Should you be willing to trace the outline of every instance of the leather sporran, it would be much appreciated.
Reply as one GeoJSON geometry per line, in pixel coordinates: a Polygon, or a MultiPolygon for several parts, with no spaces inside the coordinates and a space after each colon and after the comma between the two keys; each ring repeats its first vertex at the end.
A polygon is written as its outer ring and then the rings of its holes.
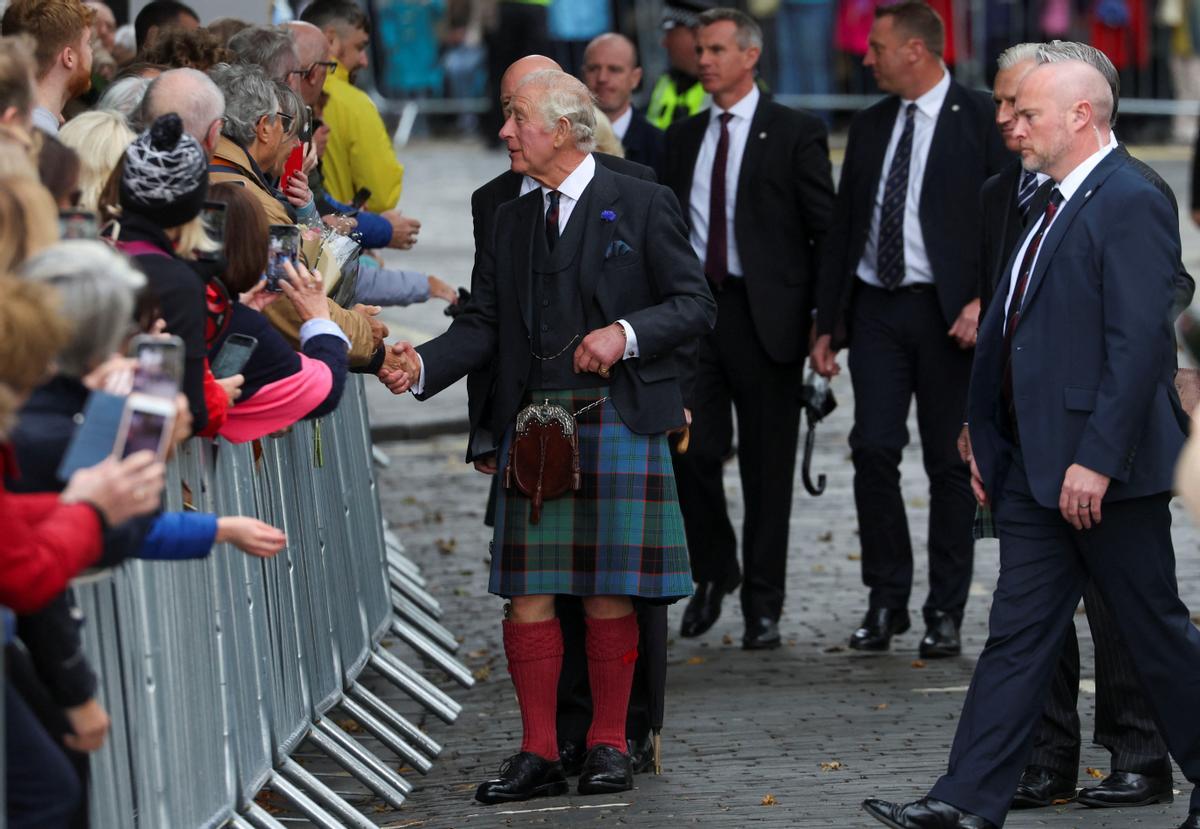
{"type": "Polygon", "coordinates": [[[539,523],[543,503],[581,488],[581,477],[576,418],[566,409],[547,400],[540,404],[532,404],[522,409],[517,415],[513,437],[509,450],[504,484],[507,489],[515,488],[531,499],[530,523],[535,525],[539,523]]]}

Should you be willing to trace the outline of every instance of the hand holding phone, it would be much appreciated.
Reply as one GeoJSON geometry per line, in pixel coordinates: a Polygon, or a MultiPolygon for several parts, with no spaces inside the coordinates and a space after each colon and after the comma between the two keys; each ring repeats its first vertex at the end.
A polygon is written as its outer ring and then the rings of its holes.
{"type": "Polygon", "coordinates": [[[166,399],[153,395],[135,392],[127,398],[114,449],[114,456],[123,459],[142,451],[151,451],[160,462],[165,459],[170,448],[176,411],[175,399],[166,399]]]}
{"type": "Polygon", "coordinates": [[[130,353],[137,361],[133,376],[132,391],[172,399],[180,389],[183,381],[185,348],[182,340],[178,336],[162,335],[139,335],[130,342],[130,353]]]}
{"type": "Polygon", "coordinates": [[[280,281],[288,279],[288,274],[284,267],[285,263],[291,264],[294,268],[300,259],[301,233],[299,227],[294,225],[271,225],[269,229],[268,244],[268,260],[266,272],[266,291],[281,293],[280,281]]]}
{"type": "Polygon", "coordinates": [[[257,346],[258,341],[255,337],[239,333],[232,333],[226,340],[212,362],[211,369],[213,376],[218,379],[229,377],[241,373],[257,346]]]}

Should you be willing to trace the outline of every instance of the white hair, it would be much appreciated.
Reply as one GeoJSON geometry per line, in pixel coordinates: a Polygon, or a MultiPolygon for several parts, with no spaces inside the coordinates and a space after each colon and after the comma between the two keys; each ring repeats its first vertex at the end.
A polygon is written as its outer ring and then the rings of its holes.
{"type": "Polygon", "coordinates": [[[223,133],[246,147],[250,147],[255,139],[257,126],[260,119],[266,116],[272,124],[277,118],[279,100],[274,83],[259,66],[248,64],[219,64],[210,70],[210,75],[225,97],[225,119],[223,133]]]}
{"type": "Polygon", "coordinates": [[[151,79],[133,76],[120,79],[111,84],[105,91],[97,103],[97,109],[113,111],[123,116],[132,128],[137,121],[137,112],[143,101],[151,79]]]}
{"type": "Polygon", "coordinates": [[[1042,44],[1026,42],[1013,45],[1002,51],[998,57],[997,63],[999,70],[1005,70],[1025,61],[1037,61],[1039,50],[1042,44]]]}
{"type": "Polygon", "coordinates": [[[124,256],[105,243],[94,240],[68,240],[59,242],[29,258],[19,269],[19,278],[52,286],[57,289],[60,299],[57,311],[71,324],[72,338],[57,358],[60,373],[79,379],[113,353],[130,331],[136,295],[146,284],[145,276],[124,256]]]}
{"type": "Polygon", "coordinates": [[[595,147],[596,140],[595,135],[596,127],[593,97],[585,85],[577,79],[561,71],[548,69],[530,73],[517,84],[517,90],[529,93],[536,89],[542,93],[537,103],[546,131],[552,131],[559,120],[565,118],[569,124],[576,149],[583,152],[591,152],[595,147]]]}

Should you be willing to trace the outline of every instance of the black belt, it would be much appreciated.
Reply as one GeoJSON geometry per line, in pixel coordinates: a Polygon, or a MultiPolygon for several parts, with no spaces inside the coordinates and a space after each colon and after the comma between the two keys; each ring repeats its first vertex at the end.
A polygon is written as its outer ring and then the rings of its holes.
{"type": "Polygon", "coordinates": [[[932,283],[913,283],[905,285],[901,285],[891,289],[882,287],[860,280],[862,286],[881,293],[894,295],[897,294],[920,294],[929,293],[935,291],[935,285],[932,283]]]}

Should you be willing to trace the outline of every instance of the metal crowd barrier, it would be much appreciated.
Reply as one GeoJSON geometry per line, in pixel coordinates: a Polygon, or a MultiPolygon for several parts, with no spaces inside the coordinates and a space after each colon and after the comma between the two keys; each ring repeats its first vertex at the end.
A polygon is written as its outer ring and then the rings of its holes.
{"type": "Polygon", "coordinates": [[[256,516],[286,531],[288,546],[270,562],[221,548],[201,562],[131,562],[105,576],[76,586],[77,597],[87,616],[84,647],[100,678],[100,698],[113,719],[110,738],[92,760],[91,815],[95,827],[219,827],[278,829],[283,825],[254,801],[266,786],[318,827],[374,827],[374,823],[290,756],[304,742],[329,757],[389,806],[399,807],[413,788],[390,761],[377,756],[328,715],[336,707],[416,772],[427,773],[442,747],[358,681],[368,666],[446,723],[454,723],[462,707],[421,673],[379,646],[384,635],[395,635],[465,688],[474,684],[472,675],[453,655],[458,642],[439,620],[441,611],[419,570],[381,519],[361,377],[349,379],[339,410],[320,421],[297,424],[285,437],[264,439],[257,459],[251,446],[194,440],[183,446],[168,472],[167,507],[256,516]]]}

